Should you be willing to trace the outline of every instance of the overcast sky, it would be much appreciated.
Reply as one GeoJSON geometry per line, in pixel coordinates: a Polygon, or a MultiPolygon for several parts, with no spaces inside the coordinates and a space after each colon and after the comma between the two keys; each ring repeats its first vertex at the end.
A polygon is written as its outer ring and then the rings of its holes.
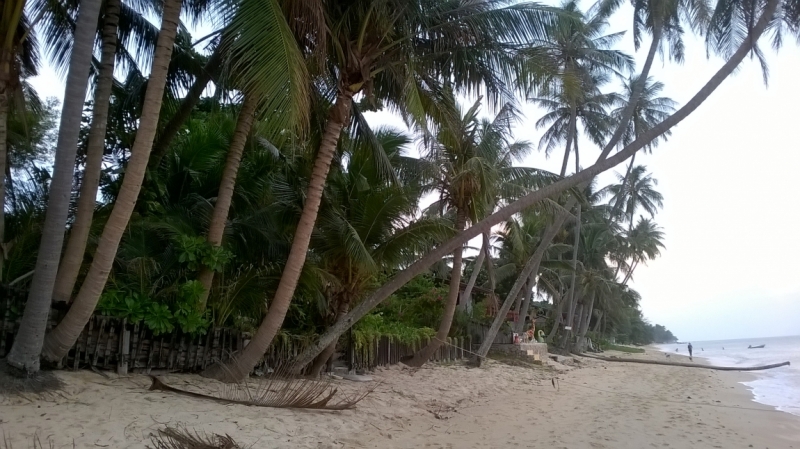
{"type": "MultiPolygon", "coordinates": [[[[800,94],[798,47],[790,42],[778,55],[767,52],[771,71],[768,88],[764,86],[758,63],[748,60],[693,114],[673,130],[672,138],[655,149],[652,155],[637,155],[637,163],[645,164],[659,182],[658,188],[664,196],[664,209],[655,217],[666,233],[666,249],[658,259],[638,268],[631,285],[641,293],[643,314],[654,323],[663,324],[683,341],[794,335],[800,334],[800,203],[798,138],[800,94]]],[[[657,62],[651,75],[665,84],[664,94],[684,105],[721,65],[719,58],[706,59],[704,42],[688,37],[686,62],[682,65],[657,62]]],[[[516,138],[537,143],[542,133],[533,124],[542,113],[530,105],[523,106],[526,117],[516,129],[516,138]]],[[[63,84],[48,67],[32,82],[42,96],[63,97],[63,84]]],[[[551,160],[537,152],[521,164],[559,172],[562,152],[555,150],[551,160]]],[[[608,32],[624,31],[631,21],[629,9],[623,9],[613,19],[608,32]]],[[[403,122],[387,113],[370,114],[370,123],[401,126],[403,122]]],[[[599,152],[583,141],[580,152],[584,167],[593,162],[599,152]]],[[[618,48],[633,53],[632,39],[628,33],[618,48]]],[[[610,183],[610,173],[601,177],[601,186],[610,183]]],[[[643,60],[644,47],[636,56],[639,61],[643,60]]]]}

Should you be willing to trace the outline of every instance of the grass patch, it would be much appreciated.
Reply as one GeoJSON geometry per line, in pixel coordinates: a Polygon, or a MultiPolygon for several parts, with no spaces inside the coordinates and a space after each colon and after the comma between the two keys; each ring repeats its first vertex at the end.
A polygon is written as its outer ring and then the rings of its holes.
{"type": "Polygon", "coordinates": [[[634,347],[617,345],[613,344],[608,344],[603,346],[603,350],[611,350],[628,353],[645,353],[644,349],[634,347]]]}

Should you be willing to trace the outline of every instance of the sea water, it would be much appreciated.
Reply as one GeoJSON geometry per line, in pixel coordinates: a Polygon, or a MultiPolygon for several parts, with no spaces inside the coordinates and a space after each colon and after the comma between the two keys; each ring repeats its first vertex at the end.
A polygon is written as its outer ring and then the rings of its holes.
{"type": "MultiPolygon", "coordinates": [[[[785,337],[757,338],[711,341],[692,341],[694,356],[707,359],[709,364],[721,366],[739,366],[743,367],[773,364],[789,361],[792,365],[768,370],[751,372],[758,377],[750,382],[743,382],[752,392],[756,402],[775,407],[779,410],[800,416],[800,336],[785,337]],[[761,349],[748,349],[748,346],[757,346],[766,345],[761,349]]],[[[688,355],[687,344],[663,344],[658,346],[662,351],[672,353],[677,349],[679,354],[688,355]]]]}

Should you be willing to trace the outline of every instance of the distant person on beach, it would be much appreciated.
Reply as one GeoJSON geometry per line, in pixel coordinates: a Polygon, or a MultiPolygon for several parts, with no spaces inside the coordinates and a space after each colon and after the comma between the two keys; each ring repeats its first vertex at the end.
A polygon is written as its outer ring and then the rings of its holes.
{"type": "Polygon", "coordinates": [[[688,350],[690,358],[690,362],[692,359],[692,352],[693,348],[691,343],[689,343],[688,346],[688,350]]]}

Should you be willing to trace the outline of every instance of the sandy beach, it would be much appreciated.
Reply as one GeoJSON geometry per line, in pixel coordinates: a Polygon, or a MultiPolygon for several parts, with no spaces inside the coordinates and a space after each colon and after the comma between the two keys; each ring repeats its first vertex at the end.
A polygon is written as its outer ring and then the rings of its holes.
{"type": "MultiPolygon", "coordinates": [[[[800,418],[753,402],[749,391],[737,382],[748,380],[748,375],[687,368],[618,363],[581,359],[573,367],[552,363],[542,367],[512,366],[493,361],[480,368],[433,365],[416,370],[398,366],[373,373],[378,388],[354,410],[339,412],[276,409],[222,404],[160,392],[147,391],[151,381],[145,375],[106,378],[91,371],[58,373],[66,385],[64,391],[44,397],[32,396],[5,398],[0,403],[0,429],[15,449],[33,447],[34,436],[56,448],[144,448],[148,443],[150,434],[167,425],[233,436],[238,442],[256,448],[417,448],[540,447],[573,449],[588,448],[800,448],[800,418]]],[[[196,375],[166,375],[168,383],[183,388],[213,391],[217,387],[196,375]]],[[[342,390],[355,391],[366,384],[337,380],[342,390]]],[[[624,355],[628,357],[665,357],[650,349],[646,354],[624,355]]]]}

